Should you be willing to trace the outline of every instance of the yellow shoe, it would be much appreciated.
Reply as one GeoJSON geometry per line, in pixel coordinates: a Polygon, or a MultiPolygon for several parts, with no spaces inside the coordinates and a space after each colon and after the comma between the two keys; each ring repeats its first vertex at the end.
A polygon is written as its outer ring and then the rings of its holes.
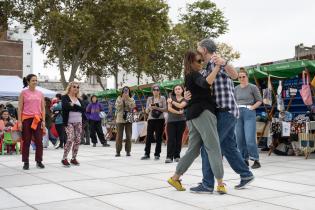
{"type": "Polygon", "coordinates": [[[169,178],[168,181],[169,184],[175,188],[177,189],[175,190],[181,191],[185,191],[186,190],[182,185],[180,181],[181,180],[178,180],[176,181],[171,178],[169,178]]]}
{"type": "Polygon", "coordinates": [[[227,189],[226,191],[225,185],[221,185],[219,186],[218,184],[217,188],[217,192],[220,194],[227,194],[227,189]]]}

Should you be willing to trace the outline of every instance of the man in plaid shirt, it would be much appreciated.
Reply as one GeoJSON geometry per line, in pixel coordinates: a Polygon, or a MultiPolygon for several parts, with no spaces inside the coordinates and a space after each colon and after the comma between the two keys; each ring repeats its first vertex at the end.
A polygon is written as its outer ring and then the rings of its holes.
{"type": "MultiPolygon", "coordinates": [[[[253,175],[244,161],[237,147],[235,135],[235,127],[239,112],[234,95],[234,85],[232,79],[236,79],[238,75],[237,71],[223,59],[216,55],[216,45],[211,39],[203,39],[198,45],[197,51],[203,56],[205,62],[207,62],[207,68],[201,73],[206,77],[213,70],[215,65],[221,65],[221,69],[217,75],[212,88],[216,100],[217,108],[217,126],[220,142],[222,155],[224,155],[232,168],[241,178],[240,184],[236,185],[234,189],[242,189],[255,179],[253,175]]],[[[213,175],[207,155],[206,151],[202,145],[201,151],[203,179],[202,183],[197,186],[190,189],[192,192],[199,193],[212,192],[214,188],[214,182],[213,175]]],[[[186,93],[186,99],[189,99],[190,93],[186,93]]]]}

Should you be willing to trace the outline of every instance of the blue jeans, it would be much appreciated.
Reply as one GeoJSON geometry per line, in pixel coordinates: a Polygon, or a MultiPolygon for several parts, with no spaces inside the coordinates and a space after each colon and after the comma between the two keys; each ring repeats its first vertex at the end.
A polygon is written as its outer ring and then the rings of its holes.
{"type": "Polygon", "coordinates": [[[254,110],[250,110],[244,107],[240,108],[240,116],[238,120],[237,118],[236,128],[235,133],[236,131],[236,138],[238,147],[241,153],[244,160],[249,160],[247,159],[255,160],[259,160],[258,147],[257,148],[256,137],[256,113],[254,110]]]}
{"type": "MultiPolygon", "coordinates": [[[[240,152],[237,147],[235,135],[235,127],[237,119],[234,116],[234,115],[228,112],[217,112],[217,126],[219,137],[222,155],[226,158],[231,167],[236,173],[240,175],[241,179],[245,180],[253,177],[253,175],[244,161],[242,157],[240,152]]],[[[211,169],[206,150],[203,145],[201,149],[202,167],[203,178],[202,182],[205,187],[213,189],[214,187],[214,182],[215,182],[213,173],[211,169]]]]}

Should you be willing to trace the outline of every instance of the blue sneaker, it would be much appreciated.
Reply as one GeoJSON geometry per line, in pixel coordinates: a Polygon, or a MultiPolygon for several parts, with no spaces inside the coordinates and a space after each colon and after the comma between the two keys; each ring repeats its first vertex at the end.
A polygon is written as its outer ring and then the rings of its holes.
{"type": "Polygon", "coordinates": [[[190,188],[190,192],[194,193],[203,194],[211,194],[213,193],[213,189],[205,187],[202,183],[198,183],[200,184],[196,187],[194,187],[190,188]]]}
{"type": "Polygon", "coordinates": [[[235,186],[235,189],[240,190],[240,189],[244,189],[247,185],[254,181],[254,176],[244,179],[241,179],[241,180],[240,184],[235,186]]]}

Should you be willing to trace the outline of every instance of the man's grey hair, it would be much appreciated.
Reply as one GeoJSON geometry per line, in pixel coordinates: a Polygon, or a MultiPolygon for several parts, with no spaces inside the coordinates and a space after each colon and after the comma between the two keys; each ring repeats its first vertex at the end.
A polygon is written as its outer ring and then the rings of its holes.
{"type": "Polygon", "coordinates": [[[203,39],[203,40],[199,42],[199,46],[204,47],[202,48],[206,48],[209,53],[213,53],[216,52],[217,47],[214,41],[210,39],[203,39]]]}

